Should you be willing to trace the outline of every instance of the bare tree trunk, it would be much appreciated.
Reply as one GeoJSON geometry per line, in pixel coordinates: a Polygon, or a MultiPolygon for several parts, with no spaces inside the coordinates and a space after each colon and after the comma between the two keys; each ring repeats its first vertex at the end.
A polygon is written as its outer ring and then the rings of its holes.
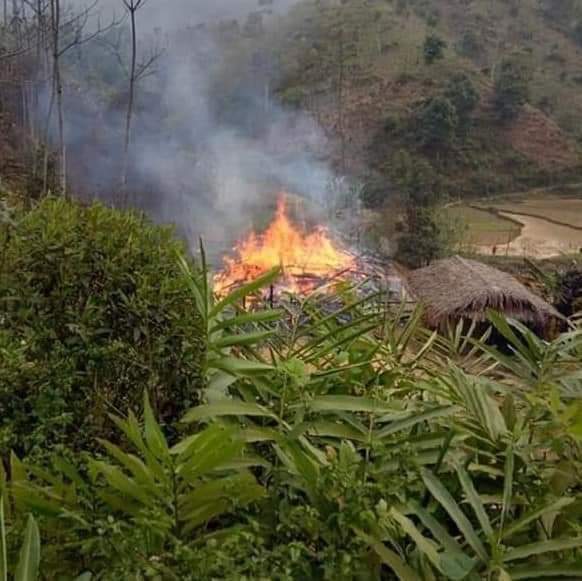
{"type": "Polygon", "coordinates": [[[53,81],[53,93],[56,97],[59,150],[59,161],[58,168],[59,184],[62,195],[67,196],[66,169],[66,149],[64,131],[63,88],[60,65],[60,27],[61,9],[60,0],[51,0],[51,25],[52,33],[53,81]]]}
{"type": "Polygon", "coordinates": [[[338,106],[338,131],[340,136],[341,154],[341,170],[345,174],[346,164],[345,139],[343,102],[344,82],[344,37],[343,24],[342,22],[339,38],[339,53],[338,57],[339,61],[338,84],[338,92],[337,96],[338,106]]]}
{"type": "Polygon", "coordinates": [[[8,26],[8,0],[3,0],[3,21],[5,26],[8,26]]]}
{"type": "Polygon", "coordinates": [[[129,154],[131,139],[131,131],[134,108],[136,76],[137,56],[137,42],[136,19],[136,7],[132,4],[129,9],[130,14],[131,34],[131,60],[129,86],[128,104],[126,118],[123,158],[122,185],[123,205],[127,204],[128,200],[127,192],[129,164],[129,154]]]}

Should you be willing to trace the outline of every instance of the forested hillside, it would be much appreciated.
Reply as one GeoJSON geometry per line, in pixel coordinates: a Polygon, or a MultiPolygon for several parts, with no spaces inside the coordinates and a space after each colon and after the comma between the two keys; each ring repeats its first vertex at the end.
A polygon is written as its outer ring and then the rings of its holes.
{"type": "Polygon", "coordinates": [[[370,203],[379,203],[391,188],[396,189],[414,164],[430,183],[448,195],[477,196],[490,192],[516,190],[575,177],[580,172],[580,138],[582,45],[576,29],[581,7],[575,2],[434,0],[430,1],[347,0],[343,2],[300,3],[278,26],[270,41],[258,42],[259,55],[275,52],[281,71],[275,87],[284,102],[308,109],[339,142],[335,154],[335,163],[358,173],[371,182],[370,203]]]}

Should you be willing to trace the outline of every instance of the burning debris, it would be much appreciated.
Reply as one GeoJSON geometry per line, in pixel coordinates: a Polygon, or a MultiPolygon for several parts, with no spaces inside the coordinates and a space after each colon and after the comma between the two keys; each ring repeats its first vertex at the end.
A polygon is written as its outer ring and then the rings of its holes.
{"type": "Polygon", "coordinates": [[[325,291],[334,288],[337,283],[346,282],[358,288],[365,295],[381,292],[389,301],[400,302],[408,297],[401,276],[391,261],[370,254],[358,255],[350,251],[340,242],[332,238],[325,226],[319,225],[309,232],[294,223],[289,216],[285,194],[281,195],[272,221],[262,235],[252,232],[236,245],[232,255],[224,258],[224,267],[214,278],[214,290],[220,296],[253,280],[277,266],[281,267],[283,275],[265,298],[272,304],[275,299],[285,293],[305,295],[317,290],[325,291]]]}
{"type": "Polygon", "coordinates": [[[252,232],[235,247],[233,256],[224,258],[224,269],[215,276],[214,283],[215,292],[220,295],[234,288],[252,280],[278,266],[282,267],[283,275],[277,286],[277,293],[286,291],[291,293],[304,294],[330,281],[341,278],[356,267],[356,258],[331,238],[327,230],[322,226],[317,226],[312,232],[307,233],[293,223],[288,215],[285,195],[279,197],[276,214],[271,223],[262,235],[252,232]]]}

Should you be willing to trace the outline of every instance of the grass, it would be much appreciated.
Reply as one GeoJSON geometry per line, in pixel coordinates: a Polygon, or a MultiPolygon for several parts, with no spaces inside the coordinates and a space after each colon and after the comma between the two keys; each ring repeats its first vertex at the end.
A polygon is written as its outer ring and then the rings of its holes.
{"type": "Polygon", "coordinates": [[[485,210],[479,210],[464,204],[457,206],[451,207],[447,209],[448,216],[453,220],[457,220],[464,224],[466,228],[465,238],[468,243],[476,245],[489,245],[504,244],[516,238],[521,233],[521,227],[517,224],[485,210]]]}
{"type": "Polygon", "coordinates": [[[576,227],[582,227],[582,199],[556,199],[550,198],[543,199],[533,198],[517,202],[496,204],[495,207],[500,210],[505,211],[523,213],[546,218],[576,227]]]}

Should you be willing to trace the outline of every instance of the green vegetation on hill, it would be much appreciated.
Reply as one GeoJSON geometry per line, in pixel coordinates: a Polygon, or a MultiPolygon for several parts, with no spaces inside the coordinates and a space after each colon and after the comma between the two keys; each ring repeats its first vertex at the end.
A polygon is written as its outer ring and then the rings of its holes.
{"type": "MultiPolygon", "coordinates": [[[[577,140],[582,101],[574,72],[582,67],[582,57],[574,40],[537,0],[480,2],[455,0],[343,1],[300,2],[287,17],[280,20],[264,34],[244,41],[244,51],[237,41],[239,69],[246,50],[250,63],[259,55],[281,70],[275,87],[282,100],[307,109],[339,141],[334,160],[341,169],[347,169],[381,192],[383,199],[393,201],[394,161],[403,149],[419,162],[428,163],[445,197],[476,196],[568,181],[579,175],[582,167],[577,140]],[[450,87],[462,77],[470,95],[470,107],[464,110],[450,95],[450,87]],[[419,140],[418,126],[425,132],[435,130],[438,140],[419,140]],[[454,112],[443,99],[452,100],[454,112]]],[[[227,84],[237,81],[231,68],[227,84]]]]}

